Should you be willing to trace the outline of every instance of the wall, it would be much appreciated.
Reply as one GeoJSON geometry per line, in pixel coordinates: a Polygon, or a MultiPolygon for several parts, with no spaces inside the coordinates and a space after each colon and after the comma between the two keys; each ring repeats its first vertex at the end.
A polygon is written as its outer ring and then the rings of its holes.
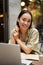
{"type": "Polygon", "coordinates": [[[15,27],[17,18],[19,13],[21,10],[20,2],[22,1],[19,0],[9,0],[9,25],[8,23],[9,27],[9,38],[11,34],[11,30],[15,27]]]}

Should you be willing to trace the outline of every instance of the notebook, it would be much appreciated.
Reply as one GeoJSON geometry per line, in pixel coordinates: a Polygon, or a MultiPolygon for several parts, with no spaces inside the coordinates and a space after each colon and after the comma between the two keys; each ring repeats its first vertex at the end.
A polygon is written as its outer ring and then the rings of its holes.
{"type": "Polygon", "coordinates": [[[39,55],[31,54],[29,54],[21,53],[21,58],[23,59],[34,60],[39,60],[39,55]]]}

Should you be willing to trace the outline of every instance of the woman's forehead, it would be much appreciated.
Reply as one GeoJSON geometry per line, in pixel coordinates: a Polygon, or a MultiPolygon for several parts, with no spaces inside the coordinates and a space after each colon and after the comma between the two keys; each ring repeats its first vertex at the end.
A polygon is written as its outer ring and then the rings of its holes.
{"type": "Polygon", "coordinates": [[[20,17],[24,18],[28,18],[31,19],[31,15],[29,13],[25,13],[20,17]]]}

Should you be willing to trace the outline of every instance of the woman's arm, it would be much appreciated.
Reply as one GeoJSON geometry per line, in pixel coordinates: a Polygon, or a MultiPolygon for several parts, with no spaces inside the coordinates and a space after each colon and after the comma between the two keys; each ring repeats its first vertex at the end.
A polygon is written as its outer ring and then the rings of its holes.
{"type": "Polygon", "coordinates": [[[19,28],[16,26],[11,32],[11,37],[9,41],[9,44],[15,44],[16,42],[16,40],[19,36],[19,28]]]}
{"type": "Polygon", "coordinates": [[[21,40],[19,38],[15,40],[17,41],[17,42],[20,46],[23,51],[28,54],[32,52],[32,50],[35,50],[36,51],[39,40],[39,34],[37,30],[35,29],[33,30],[31,31],[33,31],[30,38],[30,42],[29,40],[27,46],[23,44],[21,40]]]}
{"type": "Polygon", "coordinates": [[[12,36],[9,41],[9,44],[15,44],[16,42],[13,36],[12,36]]]}
{"type": "Polygon", "coordinates": [[[32,49],[27,47],[25,44],[24,45],[20,39],[16,39],[17,42],[20,46],[23,51],[27,54],[31,53],[32,49]]]}
{"type": "Polygon", "coordinates": [[[39,51],[38,44],[39,43],[39,33],[37,29],[33,28],[30,30],[30,34],[28,36],[29,39],[28,39],[27,46],[28,48],[31,48],[34,51],[34,53],[37,53],[37,54],[41,52],[39,51]],[[31,36],[29,37],[29,36],[31,36]],[[37,53],[37,52],[39,52],[37,53]]]}

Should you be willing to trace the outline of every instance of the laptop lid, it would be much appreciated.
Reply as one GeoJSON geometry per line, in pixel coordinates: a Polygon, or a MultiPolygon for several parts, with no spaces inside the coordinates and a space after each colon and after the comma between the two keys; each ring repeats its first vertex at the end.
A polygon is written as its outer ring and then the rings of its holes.
{"type": "Polygon", "coordinates": [[[5,65],[3,64],[9,65],[7,64],[17,65],[21,65],[21,61],[20,52],[20,46],[15,44],[12,44],[0,43],[0,64],[1,64],[5,65]]]}

